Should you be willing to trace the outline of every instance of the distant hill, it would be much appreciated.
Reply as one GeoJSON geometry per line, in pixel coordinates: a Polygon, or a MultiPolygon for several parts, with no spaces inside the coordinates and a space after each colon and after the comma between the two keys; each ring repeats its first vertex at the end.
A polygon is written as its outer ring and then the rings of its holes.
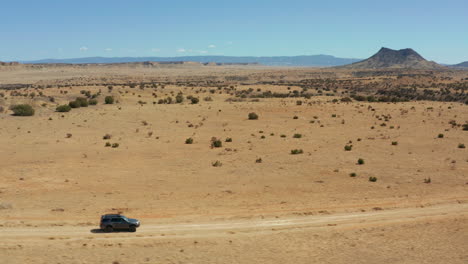
{"type": "Polygon", "coordinates": [[[464,61],[466,62],[458,63],[460,64],[451,65],[451,67],[458,68],[468,68],[468,61],[464,61]]]}
{"type": "Polygon", "coordinates": [[[287,56],[265,57],[252,57],[248,56],[244,57],[222,56],[195,56],[173,57],[113,57],[115,58],[99,57],[76,58],[68,59],[48,59],[32,61],[24,61],[21,63],[41,64],[58,63],[77,64],[100,63],[118,63],[141,62],[150,61],[159,62],[188,61],[204,63],[256,63],[268,66],[303,66],[330,67],[344,65],[359,61],[361,59],[339,58],[329,55],[305,55],[303,56],[287,56]]]}
{"type": "Polygon", "coordinates": [[[441,69],[445,68],[445,67],[434,62],[428,61],[412,49],[408,49],[394,50],[388,48],[382,47],[376,54],[369,58],[365,60],[350,64],[342,67],[344,68],[355,69],[375,69],[390,68],[413,69],[441,69]]]}

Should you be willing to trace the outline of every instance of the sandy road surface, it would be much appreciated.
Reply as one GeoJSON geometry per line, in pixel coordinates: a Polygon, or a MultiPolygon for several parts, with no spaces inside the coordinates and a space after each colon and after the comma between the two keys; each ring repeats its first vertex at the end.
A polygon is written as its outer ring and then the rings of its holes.
{"type": "Polygon", "coordinates": [[[126,239],[134,239],[156,237],[174,238],[179,237],[202,237],[224,235],[229,232],[236,233],[269,232],[277,230],[315,228],[335,226],[352,228],[373,225],[382,225],[396,223],[400,223],[451,216],[468,216],[468,204],[446,204],[427,207],[398,209],[355,213],[293,217],[274,219],[256,219],[229,221],[218,221],[198,223],[164,223],[149,219],[142,219],[142,225],[136,233],[123,232],[103,233],[97,229],[89,229],[92,227],[72,226],[30,227],[13,228],[1,227],[0,234],[3,242],[9,242],[41,239],[48,238],[81,239],[92,236],[96,239],[109,239],[113,238],[126,239]]]}

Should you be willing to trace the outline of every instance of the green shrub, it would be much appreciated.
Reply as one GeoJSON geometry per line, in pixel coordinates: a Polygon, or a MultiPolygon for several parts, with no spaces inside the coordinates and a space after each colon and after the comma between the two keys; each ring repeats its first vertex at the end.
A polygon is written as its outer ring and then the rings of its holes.
{"type": "Polygon", "coordinates": [[[89,105],[97,105],[98,103],[97,99],[90,99],[89,101],[89,105]]]}
{"type": "Polygon", "coordinates": [[[458,148],[464,149],[465,147],[465,145],[461,143],[458,145],[458,148]]]}
{"type": "Polygon", "coordinates": [[[393,141],[391,144],[394,146],[398,145],[398,142],[397,141],[393,141]]]}
{"type": "Polygon", "coordinates": [[[468,123],[462,125],[463,129],[463,131],[468,131],[468,123]]]}
{"type": "Polygon", "coordinates": [[[106,142],[105,145],[105,147],[111,147],[111,143],[110,142],[106,142]]]}
{"type": "Polygon", "coordinates": [[[232,142],[232,138],[228,137],[229,138],[226,138],[225,142],[232,142]]]}
{"type": "Polygon", "coordinates": [[[190,99],[192,104],[197,104],[199,102],[199,98],[195,97],[193,97],[190,99]]]}
{"type": "Polygon", "coordinates": [[[364,159],[360,158],[359,158],[357,162],[359,165],[363,165],[365,163],[364,159]]]}
{"type": "Polygon", "coordinates": [[[344,150],[347,151],[351,151],[352,149],[352,145],[345,145],[344,150]]]}
{"type": "Polygon", "coordinates": [[[81,97],[77,97],[75,101],[79,103],[81,107],[88,107],[89,104],[86,98],[81,97]]]}
{"type": "Polygon", "coordinates": [[[282,138],[286,138],[286,135],[285,134],[281,134],[280,137],[282,138]]]}
{"type": "Polygon", "coordinates": [[[70,107],[73,108],[79,108],[81,107],[81,103],[77,101],[70,101],[69,104],[70,107]]]}
{"type": "Polygon", "coordinates": [[[69,112],[71,109],[72,108],[68,105],[61,105],[57,107],[56,110],[58,112],[69,112]]]}
{"type": "Polygon", "coordinates": [[[338,115],[335,114],[332,114],[331,117],[334,118],[338,115]]]}
{"type": "Polygon", "coordinates": [[[252,112],[248,114],[248,119],[251,120],[257,120],[258,119],[258,115],[256,113],[252,112]]]}
{"type": "Polygon", "coordinates": [[[213,138],[211,142],[211,147],[214,148],[218,148],[222,147],[222,141],[218,139],[214,138],[213,138]]]}
{"type": "Polygon", "coordinates": [[[104,140],[107,140],[111,139],[112,136],[109,134],[105,134],[103,137],[104,140]]]}
{"type": "Polygon", "coordinates": [[[105,99],[105,104],[113,104],[114,103],[114,99],[113,96],[106,96],[105,99]]]}
{"type": "Polygon", "coordinates": [[[185,144],[193,144],[193,138],[188,138],[185,140],[185,144]]]}
{"type": "Polygon", "coordinates": [[[119,143],[113,143],[112,146],[112,148],[118,148],[119,147],[119,143]]]}
{"type": "Polygon", "coordinates": [[[444,134],[440,133],[439,135],[438,133],[438,138],[444,138],[444,134]]]}
{"type": "Polygon", "coordinates": [[[14,105],[10,108],[13,112],[13,115],[16,116],[33,116],[35,113],[35,111],[31,105],[25,104],[20,104],[18,105],[14,105]]]}
{"type": "Polygon", "coordinates": [[[292,152],[291,153],[292,155],[303,154],[303,150],[301,149],[294,149],[290,151],[292,152]]]}
{"type": "Polygon", "coordinates": [[[354,173],[350,173],[349,176],[352,177],[356,177],[357,175],[357,174],[353,172],[354,173]]]}
{"type": "Polygon", "coordinates": [[[369,176],[369,181],[372,182],[376,182],[377,180],[377,178],[372,176],[370,178],[369,176]]]}
{"type": "Polygon", "coordinates": [[[295,134],[294,133],[293,138],[302,138],[302,134],[295,134]]]}
{"type": "Polygon", "coordinates": [[[256,163],[262,163],[262,158],[257,158],[256,161],[256,163]]]}
{"type": "Polygon", "coordinates": [[[296,119],[294,120],[298,119],[298,116],[293,116],[293,119],[296,119]]]}
{"type": "Polygon", "coordinates": [[[424,183],[428,184],[431,183],[431,178],[429,177],[430,178],[425,178],[424,181],[424,183]]]}
{"type": "Polygon", "coordinates": [[[182,103],[184,99],[184,97],[182,93],[178,93],[176,97],[176,103],[182,103]]]}

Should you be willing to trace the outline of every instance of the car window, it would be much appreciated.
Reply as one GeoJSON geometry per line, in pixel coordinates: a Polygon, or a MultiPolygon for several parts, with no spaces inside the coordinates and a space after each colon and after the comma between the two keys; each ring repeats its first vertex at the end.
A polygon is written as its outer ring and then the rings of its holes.
{"type": "Polygon", "coordinates": [[[102,219],[102,222],[108,222],[111,220],[109,218],[106,218],[102,219]]]}
{"type": "Polygon", "coordinates": [[[115,222],[122,222],[122,219],[120,218],[112,218],[112,220],[110,221],[115,222]]]}

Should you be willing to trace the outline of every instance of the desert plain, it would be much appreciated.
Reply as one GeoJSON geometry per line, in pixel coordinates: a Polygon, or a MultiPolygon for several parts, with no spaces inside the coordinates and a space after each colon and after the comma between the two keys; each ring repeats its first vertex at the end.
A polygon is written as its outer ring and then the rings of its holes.
{"type": "Polygon", "coordinates": [[[467,102],[468,70],[394,71],[266,67],[258,65],[158,65],[138,63],[117,65],[17,65],[0,67],[0,259],[0,263],[391,263],[468,263],[468,138],[468,107],[467,102]],[[136,233],[124,232],[104,233],[98,230],[100,216],[107,213],[120,213],[140,220],[142,225],[136,233]],[[67,105],[78,97],[93,98],[99,103],[58,113],[56,106],[67,105]],[[35,110],[34,116],[14,116],[9,109],[14,104],[31,104],[35,110]],[[105,104],[106,95],[114,98],[114,104],[105,104]],[[249,119],[249,113],[255,113],[259,119],[249,119]]]}

